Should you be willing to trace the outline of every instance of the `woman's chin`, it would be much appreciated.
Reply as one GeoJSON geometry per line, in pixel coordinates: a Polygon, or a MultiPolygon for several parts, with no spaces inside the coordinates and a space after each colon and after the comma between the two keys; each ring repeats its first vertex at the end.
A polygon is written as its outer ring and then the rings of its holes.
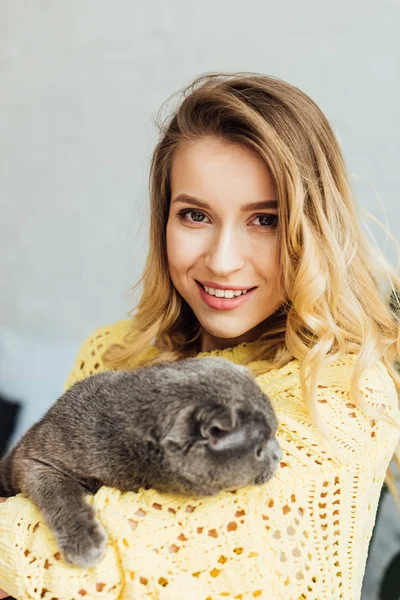
{"type": "Polygon", "coordinates": [[[208,324],[202,324],[202,336],[201,334],[202,345],[206,349],[203,351],[208,351],[216,349],[222,349],[231,347],[239,344],[243,342],[248,342],[258,338],[247,334],[249,334],[249,330],[245,330],[236,328],[229,328],[213,327],[208,324]]]}

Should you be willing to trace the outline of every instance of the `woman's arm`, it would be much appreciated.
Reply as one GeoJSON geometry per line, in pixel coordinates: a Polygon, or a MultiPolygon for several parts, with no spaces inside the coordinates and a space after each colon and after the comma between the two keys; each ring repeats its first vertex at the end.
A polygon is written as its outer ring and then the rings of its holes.
{"type": "MultiPolygon", "coordinates": [[[[91,569],[80,569],[65,563],[53,535],[40,512],[31,500],[18,493],[0,505],[0,587],[19,600],[48,600],[53,597],[61,600],[72,599],[76,600],[85,595],[85,600],[117,600],[122,590],[123,578],[118,561],[118,552],[110,538],[105,555],[100,563],[91,569]]],[[[91,505],[94,496],[88,496],[87,500],[91,505]]]]}

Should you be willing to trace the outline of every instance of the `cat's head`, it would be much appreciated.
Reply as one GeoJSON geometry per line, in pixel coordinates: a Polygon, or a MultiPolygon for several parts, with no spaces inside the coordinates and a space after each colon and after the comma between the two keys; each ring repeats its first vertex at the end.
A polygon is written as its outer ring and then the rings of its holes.
{"type": "Polygon", "coordinates": [[[162,477],[158,489],[178,493],[193,495],[212,495],[224,490],[233,490],[248,485],[264,483],[273,475],[283,454],[276,438],[278,422],[269,398],[264,394],[247,368],[218,357],[197,358],[170,363],[167,388],[170,392],[163,400],[172,407],[167,418],[163,417],[162,422],[158,423],[158,442],[163,450],[162,477]]]}

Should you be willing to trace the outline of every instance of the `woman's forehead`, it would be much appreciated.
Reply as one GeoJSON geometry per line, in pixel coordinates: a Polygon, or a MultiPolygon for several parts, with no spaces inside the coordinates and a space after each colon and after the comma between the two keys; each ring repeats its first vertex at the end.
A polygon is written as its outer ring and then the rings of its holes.
{"type": "MultiPolygon", "coordinates": [[[[242,145],[229,145],[217,140],[207,138],[196,141],[179,149],[174,158],[171,175],[171,203],[178,201],[188,202],[201,208],[211,207],[221,202],[237,206],[240,210],[250,204],[277,201],[275,183],[269,169],[263,159],[254,151],[242,145]]],[[[263,209],[275,208],[273,204],[258,208],[263,209]]]]}

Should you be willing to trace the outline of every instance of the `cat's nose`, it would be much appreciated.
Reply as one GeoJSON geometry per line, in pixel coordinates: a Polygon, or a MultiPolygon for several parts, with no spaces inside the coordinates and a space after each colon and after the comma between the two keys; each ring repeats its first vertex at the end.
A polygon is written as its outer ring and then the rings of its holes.
{"type": "Polygon", "coordinates": [[[263,461],[265,460],[267,456],[271,456],[276,462],[280,462],[283,456],[283,453],[279,443],[276,438],[271,438],[262,444],[258,445],[255,451],[256,456],[258,460],[263,461]]]}

